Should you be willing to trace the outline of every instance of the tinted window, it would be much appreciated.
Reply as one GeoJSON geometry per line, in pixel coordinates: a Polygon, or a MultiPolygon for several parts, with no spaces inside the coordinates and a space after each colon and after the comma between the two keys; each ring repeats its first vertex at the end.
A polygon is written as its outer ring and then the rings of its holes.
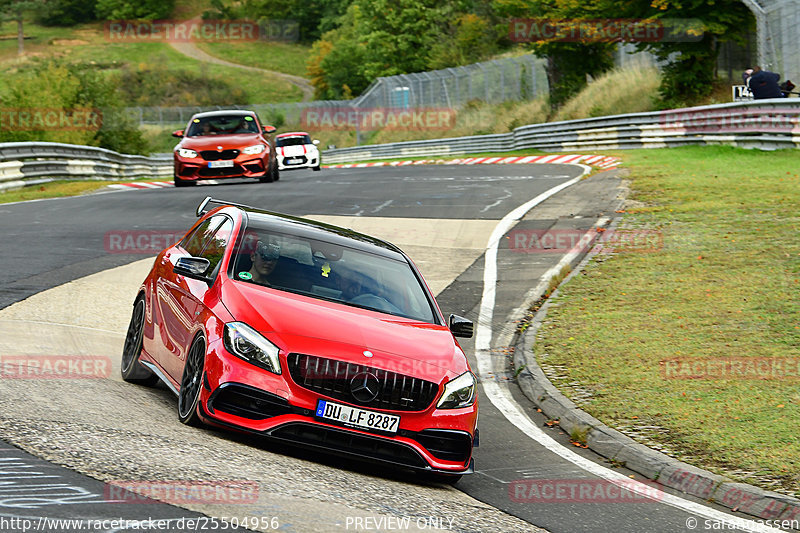
{"type": "Polygon", "coordinates": [[[407,262],[324,241],[272,232],[250,224],[244,233],[232,262],[231,276],[241,282],[260,284],[277,289],[435,324],[434,313],[426,292],[411,267],[407,262]]]}
{"type": "Polygon", "coordinates": [[[223,115],[221,116],[216,116],[193,119],[186,135],[188,137],[249,133],[259,133],[258,123],[253,115],[223,115]]]}
{"type": "Polygon", "coordinates": [[[276,146],[281,147],[285,146],[289,146],[311,144],[312,142],[308,134],[303,136],[297,136],[281,137],[276,139],[276,146]]]}
{"type": "Polygon", "coordinates": [[[224,221],[207,241],[202,251],[199,256],[208,259],[210,263],[208,271],[210,273],[214,271],[222,258],[226,248],[231,239],[231,235],[233,230],[233,221],[225,216],[224,221]]]}
{"type": "Polygon", "coordinates": [[[210,239],[219,227],[227,218],[221,215],[217,215],[207,219],[203,222],[191,233],[183,239],[180,244],[191,256],[199,256],[210,239]]]}

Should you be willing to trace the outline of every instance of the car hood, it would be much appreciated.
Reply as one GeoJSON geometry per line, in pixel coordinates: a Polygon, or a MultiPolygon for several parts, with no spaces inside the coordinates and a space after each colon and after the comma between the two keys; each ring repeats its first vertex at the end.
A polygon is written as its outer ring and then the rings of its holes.
{"type": "Polygon", "coordinates": [[[190,148],[194,150],[216,150],[218,146],[222,146],[223,149],[234,148],[253,145],[267,142],[260,136],[260,134],[245,134],[216,135],[196,137],[186,137],[181,141],[180,146],[184,148],[190,148]]]}
{"type": "Polygon", "coordinates": [[[366,365],[439,383],[447,376],[450,380],[468,369],[466,358],[447,327],[420,322],[259,286],[230,279],[225,285],[222,301],[236,321],[243,321],[257,330],[287,353],[301,353],[366,365]],[[365,357],[364,351],[370,351],[374,357],[365,357]]]}

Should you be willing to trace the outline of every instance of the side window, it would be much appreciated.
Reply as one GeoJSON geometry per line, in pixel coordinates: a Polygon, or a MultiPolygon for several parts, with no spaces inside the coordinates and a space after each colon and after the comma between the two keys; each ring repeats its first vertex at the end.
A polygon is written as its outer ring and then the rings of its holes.
{"type": "Polygon", "coordinates": [[[208,219],[202,223],[179,244],[192,256],[199,256],[211,237],[219,227],[227,218],[221,215],[216,215],[208,219]]]}
{"type": "Polygon", "coordinates": [[[225,216],[224,221],[207,241],[202,251],[198,256],[208,259],[210,263],[209,273],[214,271],[224,255],[225,250],[232,237],[233,227],[233,221],[225,216]]]}

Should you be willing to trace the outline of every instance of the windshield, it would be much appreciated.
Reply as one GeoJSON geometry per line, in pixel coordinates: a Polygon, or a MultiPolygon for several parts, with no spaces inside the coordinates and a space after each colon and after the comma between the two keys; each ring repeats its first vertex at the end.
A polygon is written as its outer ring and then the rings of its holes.
{"type": "Polygon", "coordinates": [[[233,259],[231,277],[241,282],[252,283],[290,292],[435,324],[434,313],[423,286],[407,262],[318,240],[272,232],[250,224],[239,241],[233,259]]]}
{"type": "Polygon", "coordinates": [[[279,147],[301,145],[310,144],[312,143],[310,137],[307,135],[298,135],[296,136],[292,136],[282,137],[276,138],[276,146],[279,147]]]}
{"type": "Polygon", "coordinates": [[[258,133],[258,126],[254,117],[249,115],[244,116],[240,115],[225,115],[193,119],[186,136],[189,137],[236,134],[258,133]]]}

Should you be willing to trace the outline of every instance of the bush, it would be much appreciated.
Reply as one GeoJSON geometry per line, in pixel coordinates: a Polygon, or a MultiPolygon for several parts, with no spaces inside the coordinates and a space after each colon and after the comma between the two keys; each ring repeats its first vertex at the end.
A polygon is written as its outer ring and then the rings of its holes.
{"type": "Polygon", "coordinates": [[[61,116],[69,116],[74,112],[89,111],[98,113],[100,118],[90,126],[66,126],[62,124],[47,125],[32,121],[30,127],[0,127],[0,142],[44,141],[96,146],[126,153],[146,153],[147,146],[137,125],[124,111],[114,81],[100,74],[96,69],[83,65],[68,65],[56,62],[43,63],[35,63],[13,77],[8,86],[0,86],[0,96],[5,108],[40,116],[54,112],[61,116]]]}

